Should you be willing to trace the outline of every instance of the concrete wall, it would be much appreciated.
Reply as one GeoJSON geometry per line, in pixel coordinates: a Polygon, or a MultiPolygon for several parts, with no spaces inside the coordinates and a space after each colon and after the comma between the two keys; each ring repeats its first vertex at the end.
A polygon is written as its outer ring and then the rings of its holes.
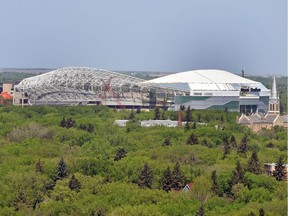
{"type": "Polygon", "coordinates": [[[3,92],[8,92],[6,93],[12,94],[13,85],[8,83],[4,83],[3,86],[3,92]]]}

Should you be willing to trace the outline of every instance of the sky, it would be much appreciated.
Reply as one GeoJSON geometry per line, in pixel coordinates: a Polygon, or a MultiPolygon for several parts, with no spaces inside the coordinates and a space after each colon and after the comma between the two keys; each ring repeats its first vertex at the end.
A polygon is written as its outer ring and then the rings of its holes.
{"type": "Polygon", "coordinates": [[[199,69],[220,69],[239,74],[242,68],[246,73],[252,75],[287,75],[287,0],[163,0],[147,0],[143,1],[129,0],[61,0],[54,1],[48,0],[0,0],[0,68],[10,67],[15,68],[57,68],[67,66],[73,66],[92,67],[111,70],[136,71],[157,71],[178,72],[199,69]]]}

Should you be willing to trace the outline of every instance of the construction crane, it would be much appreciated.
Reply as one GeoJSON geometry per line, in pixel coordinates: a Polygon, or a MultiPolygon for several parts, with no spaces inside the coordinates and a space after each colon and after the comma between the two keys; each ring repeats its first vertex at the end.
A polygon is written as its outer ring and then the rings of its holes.
{"type": "Polygon", "coordinates": [[[113,78],[114,77],[110,77],[107,81],[103,81],[105,80],[101,79],[101,83],[102,82],[104,87],[104,91],[102,95],[100,96],[101,98],[101,105],[103,101],[107,99],[107,93],[109,93],[111,98],[113,98],[116,102],[121,110],[123,107],[124,109],[124,105],[122,105],[118,96],[116,96],[115,92],[112,91],[111,85],[111,81],[113,78]]]}

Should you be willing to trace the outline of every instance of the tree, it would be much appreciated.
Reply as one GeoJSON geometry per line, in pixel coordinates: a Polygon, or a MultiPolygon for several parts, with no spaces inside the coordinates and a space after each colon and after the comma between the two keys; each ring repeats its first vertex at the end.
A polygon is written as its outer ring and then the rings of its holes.
{"type": "Polygon", "coordinates": [[[188,145],[198,144],[199,143],[198,138],[196,134],[192,133],[189,137],[186,143],[188,145]]]}
{"type": "Polygon", "coordinates": [[[60,122],[60,126],[62,127],[66,127],[66,120],[63,116],[63,118],[60,122]]]}
{"type": "Polygon", "coordinates": [[[256,152],[254,151],[253,151],[251,156],[249,160],[248,161],[248,168],[247,168],[249,172],[256,174],[260,174],[261,173],[259,160],[256,152]]]}
{"type": "Polygon", "coordinates": [[[280,156],[275,166],[275,171],[273,173],[273,177],[274,175],[275,179],[279,181],[284,180],[284,178],[286,174],[285,168],[284,157],[282,156],[280,156]]]}
{"type": "Polygon", "coordinates": [[[234,179],[234,175],[233,174],[232,179],[228,179],[227,182],[227,186],[224,190],[224,192],[227,196],[228,197],[232,198],[233,196],[232,189],[234,184],[233,179],[234,179]]]}
{"type": "Polygon", "coordinates": [[[89,124],[85,125],[87,124],[80,124],[78,127],[78,129],[84,130],[90,133],[92,133],[94,131],[94,127],[90,122],[89,124]]]}
{"type": "Polygon", "coordinates": [[[87,124],[87,126],[86,131],[90,133],[93,133],[94,131],[94,125],[93,125],[91,123],[87,124]]]}
{"type": "Polygon", "coordinates": [[[191,114],[192,116],[192,111],[191,110],[189,105],[186,111],[186,114],[185,121],[190,122],[192,121],[192,117],[191,114]]]}
{"type": "Polygon", "coordinates": [[[190,125],[188,121],[186,121],[185,125],[185,129],[188,130],[190,129],[190,125]]]}
{"type": "Polygon", "coordinates": [[[196,214],[196,216],[204,216],[205,214],[204,207],[205,206],[201,205],[196,214]]]}
{"type": "Polygon", "coordinates": [[[73,175],[75,174],[73,174],[69,181],[69,188],[74,191],[79,192],[81,188],[81,184],[78,179],[73,175]]]}
{"type": "Polygon", "coordinates": [[[192,133],[188,138],[186,142],[187,145],[192,145],[193,144],[194,134],[192,133]]]}
{"type": "Polygon", "coordinates": [[[160,115],[161,115],[159,107],[156,107],[154,114],[154,118],[155,120],[159,120],[160,119],[160,115]]]}
{"type": "Polygon", "coordinates": [[[211,190],[217,195],[220,195],[220,189],[218,185],[217,178],[216,170],[213,170],[211,174],[212,186],[211,190]]]}
{"type": "Polygon", "coordinates": [[[224,160],[229,153],[230,155],[231,147],[229,143],[227,136],[224,140],[224,151],[222,159],[223,158],[224,160]]]}
{"type": "Polygon", "coordinates": [[[243,183],[244,177],[244,172],[242,167],[239,161],[236,162],[236,167],[234,171],[233,170],[232,183],[234,185],[238,183],[243,183]]]}
{"type": "Polygon", "coordinates": [[[162,181],[162,189],[167,192],[171,190],[172,186],[172,176],[169,165],[166,170],[164,172],[163,177],[161,183],[162,181]]]}
{"type": "Polygon", "coordinates": [[[164,143],[163,141],[162,146],[170,146],[171,144],[171,142],[169,138],[165,138],[164,143]]]}
{"type": "Polygon", "coordinates": [[[44,171],[43,163],[41,160],[40,162],[40,158],[35,164],[35,171],[41,173],[45,172],[44,171]]]}
{"type": "Polygon", "coordinates": [[[232,148],[236,149],[237,147],[237,143],[234,135],[232,135],[230,139],[230,143],[232,147],[232,148]]]}
{"type": "Polygon", "coordinates": [[[259,216],[265,216],[265,212],[263,208],[260,208],[259,211],[259,216]]]}
{"type": "Polygon", "coordinates": [[[51,179],[53,180],[49,180],[51,181],[49,182],[45,185],[45,189],[48,190],[53,190],[53,188],[54,188],[56,184],[56,180],[55,179],[51,179]]]}
{"type": "Polygon", "coordinates": [[[185,124],[185,129],[188,130],[190,129],[190,124],[187,120],[185,124]]]}
{"type": "Polygon", "coordinates": [[[205,146],[209,147],[210,145],[206,139],[204,138],[203,142],[202,140],[202,145],[205,146]]]}
{"type": "Polygon", "coordinates": [[[77,126],[76,125],[76,121],[70,117],[71,118],[67,118],[66,123],[66,128],[69,128],[77,126]]]}
{"type": "Polygon", "coordinates": [[[177,162],[174,167],[173,169],[172,176],[172,186],[171,188],[175,190],[179,190],[184,187],[184,176],[181,170],[180,171],[180,166],[179,162],[177,162]]]}
{"type": "Polygon", "coordinates": [[[185,109],[185,105],[180,105],[179,111],[180,110],[181,111],[185,111],[186,107],[185,109]]]}
{"type": "MultiPolygon", "coordinates": [[[[80,124],[78,127],[78,129],[82,130],[86,130],[87,128],[88,127],[84,124],[80,124]]],[[[60,124],[61,124],[61,123],[60,122],[60,124]]]]}
{"type": "Polygon", "coordinates": [[[125,149],[125,148],[122,147],[118,149],[116,155],[114,159],[114,161],[118,161],[125,157],[127,152],[125,149]]]}
{"type": "Polygon", "coordinates": [[[142,169],[140,174],[138,178],[138,186],[142,188],[147,187],[151,189],[153,178],[153,172],[149,165],[146,163],[145,162],[143,169],[142,169]]]}
{"type": "Polygon", "coordinates": [[[200,122],[201,122],[202,118],[202,117],[201,113],[197,113],[197,121],[200,122]]]}
{"type": "Polygon", "coordinates": [[[97,216],[104,216],[104,212],[102,208],[100,207],[97,212],[97,216]]]}
{"type": "Polygon", "coordinates": [[[166,119],[165,112],[165,111],[164,109],[161,115],[161,119],[164,120],[166,119]]]}
{"type": "Polygon", "coordinates": [[[271,142],[269,142],[266,146],[266,147],[271,148],[275,147],[273,146],[275,145],[271,142]]]}
{"type": "Polygon", "coordinates": [[[190,128],[195,129],[196,129],[197,125],[196,127],[196,122],[193,122],[192,127],[190,128]]]}
{"type": "MultiPolygon", "coordinates": [[[[220,121],[223,122],[224,122],[224,116],[222,114],[220,117],[220,121]]],[[[224,127],[221,129],[224,130],[226,128],[224,127]]]]}
{"type": "Polygon", "coordinates": [[[129,116],[129,120],[134,120],[135,118],[135,114],[133,109],[132,108],[130,115],[129,116]]]}
{"type": "Polygon", "coordinates": [[[65,178],[68,176],[68,169],[66,164],[63,158],[62,156],[58,164],[57,171],[55,177],[55,181],[64,179],[65,178]]]}
{"type": "Polygon", "coordinates": [[[77,126],[76,125],[76,121],[74,119],[70,118],[72,117],[65,119],[64,116],[60,123],[61,128],[62,127],[66,127],[67,129],[73,127],[77,126]]]}
{"type": "Polygon", "coordinates": [[[11,203],[15,210],[18,211],[20,209],[21,205],[26,204],[27,202],[27,197],[26,199],[25,195],[22,191],[15,197],[14,198],[11,203]]]}
{"type": "Polygon", "coordinates": [[[239,147],[238,145],[237,153],[239,154],[246,155],[248,142],[248,136],[246,135],[245,134],[241,141],[239,147]]]}

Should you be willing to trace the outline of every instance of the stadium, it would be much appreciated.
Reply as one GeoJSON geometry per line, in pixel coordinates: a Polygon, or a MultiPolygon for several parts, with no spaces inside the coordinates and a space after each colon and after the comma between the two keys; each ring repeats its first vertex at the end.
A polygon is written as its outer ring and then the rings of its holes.
{"type": "Polygon", "coordinates": [[[170,109],[179,110],[181,105],[189,106],[194,109],[215,109],[246,112],[267,112],[270,92],[263,84],[222,70],[196,70],[177,73],[150,80],[145,80],[120,73],[111,71],[92,68],[80,67],[65,67],[47,73],[24,79],[19,84],[14,87],[13,102],[16,105],[103,105],[110,107],[119,108],[151,108],[160,107],[164,109],[170,109]]]}

